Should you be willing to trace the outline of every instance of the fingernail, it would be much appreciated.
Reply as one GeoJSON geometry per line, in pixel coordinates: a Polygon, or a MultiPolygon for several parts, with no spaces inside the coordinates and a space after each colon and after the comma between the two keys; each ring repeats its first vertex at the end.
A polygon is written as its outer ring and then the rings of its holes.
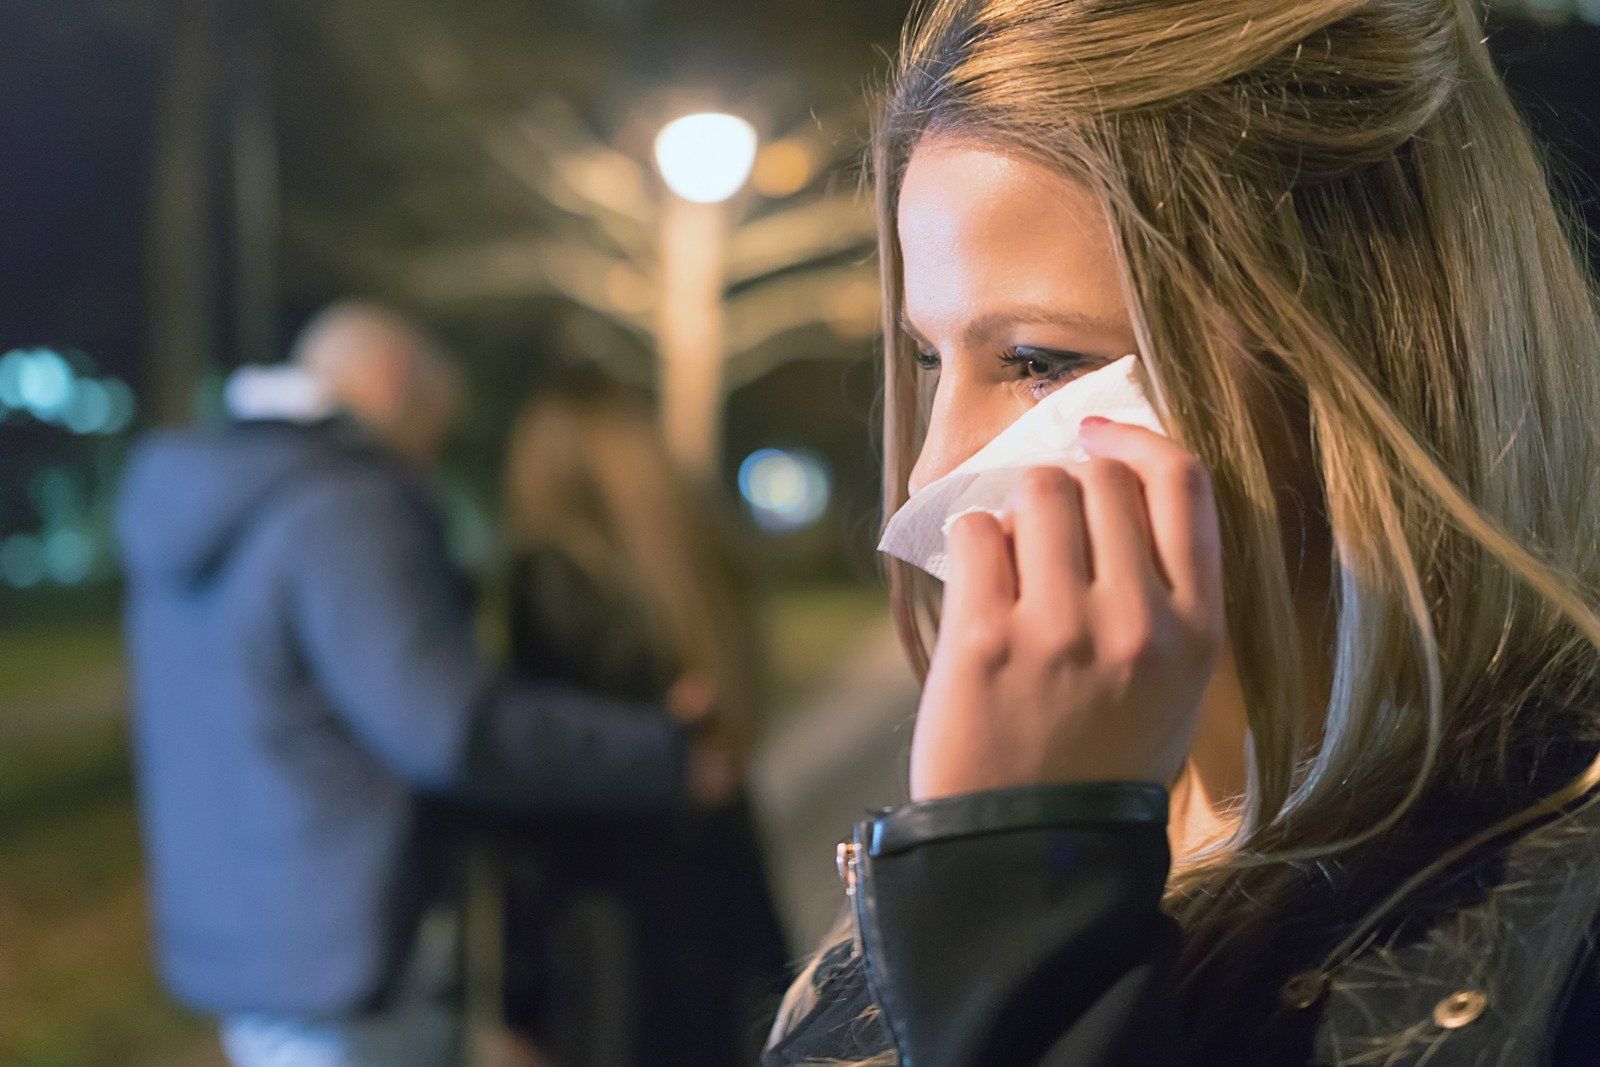
{"type": "Polygon", "coordinates": [[[1096,415],[1084,416],[1080,421],[1080,431],[1091,431],[1109,423],[1111,421],[1104,417],[1096,415]]]}

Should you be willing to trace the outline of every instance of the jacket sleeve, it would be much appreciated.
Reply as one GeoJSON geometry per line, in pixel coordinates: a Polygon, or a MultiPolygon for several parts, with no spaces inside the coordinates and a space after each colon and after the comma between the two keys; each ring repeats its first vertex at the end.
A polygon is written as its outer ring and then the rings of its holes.
{"type": "Polygon", "coordinates": [[[881,813],[856,827],[854,906],[869,985],[906,1067],[985,1067],[989,1065],[1178,1065],[1184,1061],[1167,977],[1180,940],[1175,922],[1159,908],[1169,864],[1165,789],[1145,783],[1086,783],[1000,790],[912,804],[881,813]]]}
{"type": "Polygon", "coordinates": [[[681,780],[681,732],[660,709],[612,701],[558,685],[513,684],[497,677],[475,644],[471,618],[436,534],[402,490],[373,478],[303,492],[288,527],[298,553],[292,570],[293,612],[312,677],[360,741],[415,787],[469,801],[499,805],[621,813],[666,807],[677,797],[681,780]]]}

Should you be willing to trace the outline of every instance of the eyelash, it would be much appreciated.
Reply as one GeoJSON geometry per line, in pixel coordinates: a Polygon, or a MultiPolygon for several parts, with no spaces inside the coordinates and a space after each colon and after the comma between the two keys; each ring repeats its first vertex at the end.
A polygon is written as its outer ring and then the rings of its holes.
{"type": "MultiPolygon", "coordinates": [[[[1092,358],[1078,353],[1056,351],[1029,346],[1013,346],[1003,350],[998,359],[1004,365],[1022,370],[1022,380],[1030,382],[1037,397],[1039,386],[1047,385],[1053,388],[1094,362],[1092,358]],[[1039,373],[1031,374],[1027,371],[1031,364],[1046,368],[1039,373]]],[[[914,357],[918,367],[926,371],[937,371],[940,366],[940,356],[936,351],[919,349],[914,357]]]]}

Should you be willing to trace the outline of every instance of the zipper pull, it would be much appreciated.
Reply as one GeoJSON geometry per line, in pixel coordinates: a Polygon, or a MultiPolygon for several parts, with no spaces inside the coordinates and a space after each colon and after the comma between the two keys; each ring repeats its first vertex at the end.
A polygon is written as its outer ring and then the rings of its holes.
{"type": "Polygon", "coordinates": [[[853,841],[848,840],[838,843],[836,850],[836,863],[839,875],[845,890],[852,931],[852,955],[859,955],[862,947],[862,929],[856,900],[859,880],[859,846],[853,841]]]}

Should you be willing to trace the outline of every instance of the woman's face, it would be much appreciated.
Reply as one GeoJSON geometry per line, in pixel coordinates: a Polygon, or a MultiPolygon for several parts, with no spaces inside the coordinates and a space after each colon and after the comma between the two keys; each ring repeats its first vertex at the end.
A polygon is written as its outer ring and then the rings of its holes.
{"type": "Polygon", "coordinates": [[[1105,211],[1086,189],[1041,166],[952,138],[929,136],[913,152],[900,192],[898,231],[904,267],[904,328],[915,339],[922,373],[937,376],[929,428],[908,486],[913,492],[957,466],[1056,387],[1136,350],[1135,337],[1121,293],[1105,211]]]}

